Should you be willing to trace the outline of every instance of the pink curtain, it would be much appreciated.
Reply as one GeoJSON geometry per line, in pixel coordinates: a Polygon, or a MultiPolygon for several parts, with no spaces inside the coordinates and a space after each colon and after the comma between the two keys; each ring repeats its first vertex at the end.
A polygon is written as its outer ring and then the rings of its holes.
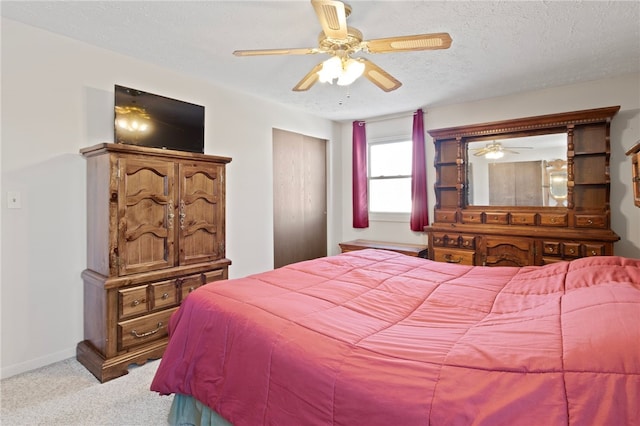
{"type": "Polygon", "coordinates": [[[427,226],[429,222],[428,213],[427,184],[426,173],[425,139],[424,135],[423,112],[421,108],[414,114],[412,140],[413,144],[412,157],[412,180],[411,187],[412,207],[410,219],[410,230],[418,232],[422,232],[424,226],[427,226]]]}
{"type": "Polygon", "coordinates": [[[367,168],[367,149],[365,121],[353,121],[352,168],[353,225],[354,228],[365,228],[369,227],[368,210],[367,168]]]}

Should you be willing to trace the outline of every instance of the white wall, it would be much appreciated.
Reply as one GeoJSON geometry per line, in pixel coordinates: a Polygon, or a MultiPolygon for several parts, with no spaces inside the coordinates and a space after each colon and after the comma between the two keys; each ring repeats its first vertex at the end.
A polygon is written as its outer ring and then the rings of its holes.
{"type": "MultiPolygon", "coordinates": [[[[427,130],[571,111],[621,105],[620,110],[612,120],[611,129],[611,154],[610,163],[612,228],[622,239],[614,245],[615,254],[630,257],[640,258],[640,209],[634,206],[631,188],[631,161],[625,154],[640,138],[640,74],[630,74],[614,78],[541,90],[462,104],[431,108],[427,105],[424,109],[426,113],[424,123],[427,130]]],[[[424,235],[410,232],[408,223],[370,221],[370,228],[361,230],[352,228],[351,180],[351,123],[342,123],[342,173],[344,178],[342,182],[342,239],[364,238],[403,242],[424,241],[424,235]]],[[[367,125],[367,138],[410,134],[412,119],[409,112],[405,118],[373,122],[367,125]]],[[[435,196],[432,184],[435,180],[435,170],[433,166],[434,146],[431,138],[426,134],[426,150],[428,170],[429,212],[432,219],[435,196]]]]}
{"type": "MultiPolygon", "coordinates": [[[[339,127],[336,123],[298,112],[288,108],[216,87],[155,66],[2,18],[2,191],[1,326],[0,375],[4,377],[74,356],[76,344],[83,339],[83,292],[80,274],[86,265],[86,165],[78,149],[98,143],[113,141],[113,86],[118,84],[205,105],[205,153],[232,157],[227,174],[227,257],[233,261],[229,276],[236,277],[273,268],[272,131],[274,127],[328,140],[331,172],[340,167],[339,127]],[[22,209],[7,209],[7,191],[20,191],[22,199],[22,209]]],[[[339,238],[340,197],[333,196],[336,181],[332,179],[329,188],[330,199],[328,217],[330,247],[336,246],[339,238]]]]}

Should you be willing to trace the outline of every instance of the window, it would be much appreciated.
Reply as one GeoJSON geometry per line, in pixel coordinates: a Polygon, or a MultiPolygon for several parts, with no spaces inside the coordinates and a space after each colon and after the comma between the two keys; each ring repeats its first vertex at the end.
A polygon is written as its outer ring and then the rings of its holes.
{"type": "Polygon", "coordinates": [[[369,211],[373,213],[411,213],[411,182],[412,160],[412,142],[409,138],[380,141],[371,141],[368,146],[368,158],[369,211]]]}

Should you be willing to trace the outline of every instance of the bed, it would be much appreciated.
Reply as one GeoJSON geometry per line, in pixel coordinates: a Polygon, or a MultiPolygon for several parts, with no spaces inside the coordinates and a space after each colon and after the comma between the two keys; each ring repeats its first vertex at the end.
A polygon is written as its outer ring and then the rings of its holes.
{"type": "Polygon", "coordinates": [[[299,263],[247,277],[208,284],[191,293],[169,323],[170,340],[150,389],[163,395],[175,394],[170,421],[174,424],[295,425],[623,425],[638,424],[640,417],[640,260],[613,256],[585,258],[543,266],[494,268],[441,263],[382,250],[366,249],[299,263]]]}

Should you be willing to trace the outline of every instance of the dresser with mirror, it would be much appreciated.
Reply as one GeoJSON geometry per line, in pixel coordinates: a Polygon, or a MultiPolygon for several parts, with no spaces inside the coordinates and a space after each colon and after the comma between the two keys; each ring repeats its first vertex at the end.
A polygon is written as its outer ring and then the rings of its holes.
{"type": "Polygon", "coordinates": [[[435,190],[436,198],[433,221],[425,230],[428,236],[429,256],[432,260],[471,265],[502,266],[540,265],[587,256],[613,255],[613,245],[620,237],[611,229],[609,160],[610,156],[610,123],[620,106],[608,107],[427,131],[435,143],[434,165],[436,170],[435,190]]]}

